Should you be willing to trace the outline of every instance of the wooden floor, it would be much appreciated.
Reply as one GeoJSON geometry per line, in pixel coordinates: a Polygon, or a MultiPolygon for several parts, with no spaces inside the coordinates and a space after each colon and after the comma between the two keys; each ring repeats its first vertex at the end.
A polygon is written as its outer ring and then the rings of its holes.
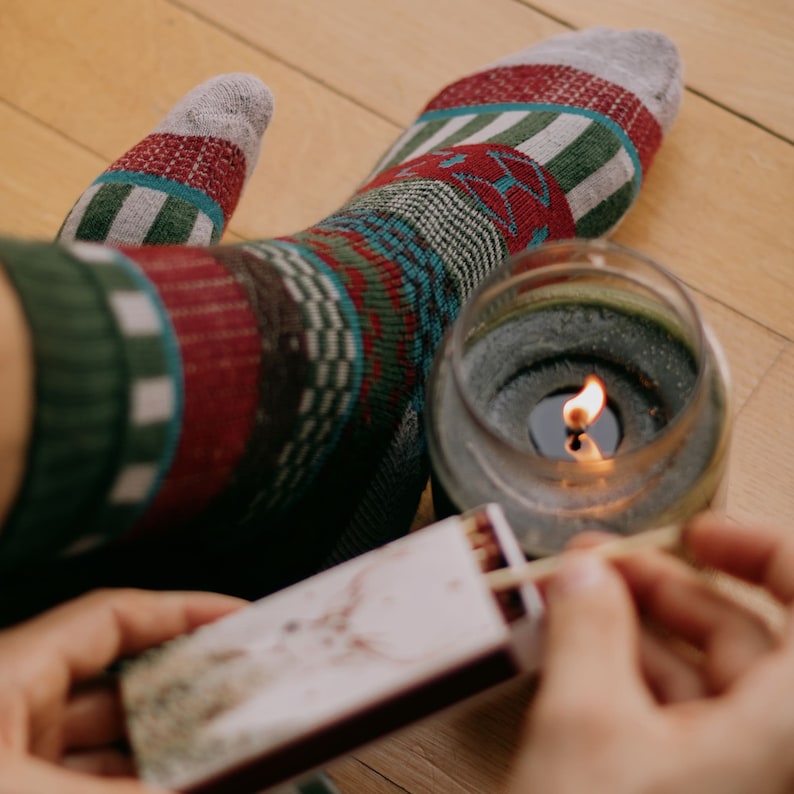
{"type": "MultiPolygon", "coordinates": [[[[229,240],[296,231],[336,207],[365,175],[378,156],[438,88],[479,65],[565,29],[597,25],[659,28],[674,37],[684,55],[688,90],[680,118],[658,156],[639,201],[615,237],[666,264],[690,286],[725,349],[732,368],[736,418],[727,510],[732,517],[794,524],[794,220],[794,12],[789,0],[542,0],[524,3],[517,0],[172,0],[2,0],[0,30],[0,234],[51,239],[76,196],[112,160],[144,136],[183,93],[203,79],[223,71],[251,71],[271,85],[278,106],[258,169],[231,225],[229,240]]],[[[374,744],[330,767],[343,792],[358,794],[498,792],[531,685],[518,682],[374,744]]]]}

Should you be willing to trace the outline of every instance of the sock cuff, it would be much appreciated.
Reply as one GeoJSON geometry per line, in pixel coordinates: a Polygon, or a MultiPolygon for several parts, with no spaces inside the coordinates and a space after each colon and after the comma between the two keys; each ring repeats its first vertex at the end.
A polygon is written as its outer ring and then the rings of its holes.
{"type": "Polygon", "coordinates": [[[3,566],[18,564],[34,557],[50,557],[99,544],[122,532],[145,507],[162,477],[174,445],[180,402],[175,344],[154,295],[113,250],[82,244],[71,248],[4,241],[0,245],[0,260],[18,293],[30,329],[35,370],[34,419],[23,484],[0,539],[3,566]]]}

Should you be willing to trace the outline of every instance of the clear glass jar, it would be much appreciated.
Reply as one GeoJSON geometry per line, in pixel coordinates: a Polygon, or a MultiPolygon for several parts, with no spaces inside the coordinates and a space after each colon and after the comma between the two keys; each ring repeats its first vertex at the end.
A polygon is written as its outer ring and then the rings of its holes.
{"type": "Polygon", "coordinates": [[[724,481],[730,433],[729,386],[724,358],[686,291],[673,275],[643,255],[607,242],[574,240],[549,244],[514,257],[492,274],[470,298],[437,355],[430,377],[426,415],[436,508],[441,513],[464,511],[485,502],[499,501],[529,557],[558,552],[573,535],[584,529],[601,529],[626,534],[685,519],[715,502],[724,481]],[[602,380],[618,433],[603,460],[558,459],[547,455],[530,430],[537,405],[562,391],[577,391],[590,373],[602,380]]]}

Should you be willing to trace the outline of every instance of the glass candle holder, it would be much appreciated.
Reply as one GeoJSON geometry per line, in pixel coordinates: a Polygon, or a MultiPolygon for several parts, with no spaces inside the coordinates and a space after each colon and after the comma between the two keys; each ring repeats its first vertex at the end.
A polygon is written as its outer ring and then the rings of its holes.
{"type": "Polygon", "coordinates": [[[628,535],[655,526],[684,520],[718,500],[725,475],[730,433],[729,375],[721,352],[684,287],[670,273],[643,255],[607,242],[574,240],[546,245],[510,259],[476,290],[453,326],[435,360],[428,386],[427,422],[436,509],[441,514],[466,510],[486,502],[500,502],[526,553],[533,557],[556,553],[579,531],[596,528],[628,535]],[[592,380],[600,385],[603,407],[600,419],[581,420],[564,405],[592,380]]]}

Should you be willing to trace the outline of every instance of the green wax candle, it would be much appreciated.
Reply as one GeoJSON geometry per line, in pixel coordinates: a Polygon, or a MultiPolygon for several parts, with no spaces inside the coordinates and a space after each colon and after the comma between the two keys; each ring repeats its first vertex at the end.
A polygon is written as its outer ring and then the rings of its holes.
{"type": "Polygon", "coordinates": [[[548,254],[543,248],[511,262],[472,298],[436,361],[429,388],[428,429],[436,490],[458,510],[488,501],[500,501],[529,556],[558,552],[574,534],[589,527],[629,533],[673,520],[682,520],[710,503],[722,479],[729,428],[727,391],[722,363],[689,298],[668,273],[643,261],[628,274],[619,267],[622,258],[635,255],[602,243],[566,243],[575,248],[570,266],[559,266],[559,245],[550,247],[557,258],[550,267],[529,266],[526,261],[548,254]],[[558,395],[578,392],[590,375],[596,375],[606,391],[610,427],[601,446],[602,461],[581,461],[557,452],[567,433],[563,418],[548,409],[558,395]],[[593,267],[582,252],[603,256],[606,249],[610,262],[593,267]]]}

